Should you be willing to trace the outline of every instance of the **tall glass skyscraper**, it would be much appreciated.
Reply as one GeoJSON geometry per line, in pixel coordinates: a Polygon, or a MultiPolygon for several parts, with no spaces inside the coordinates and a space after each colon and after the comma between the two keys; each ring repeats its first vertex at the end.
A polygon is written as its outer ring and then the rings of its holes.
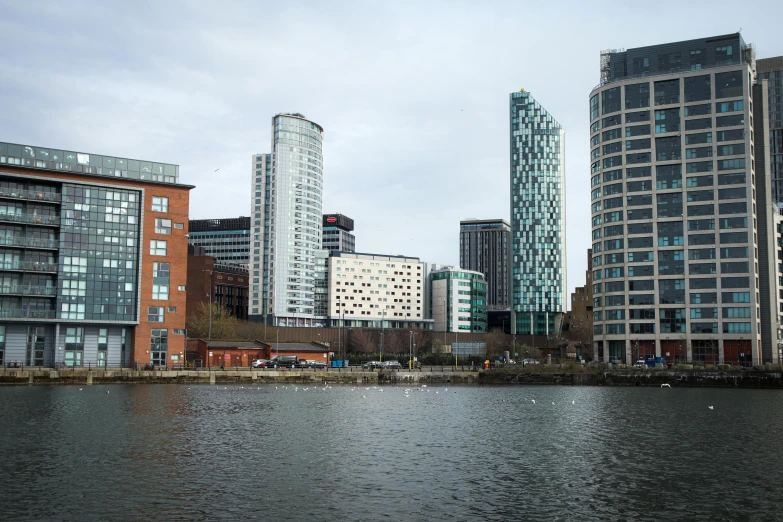
{"type": "Polygon", "coordinates": [[[510,199],[511,221],[512,316],[518,334],[546,335],[556,333],[561,327],[566,308],[565,205],[564,129],[529,93],[523,90],[510,94],[510,177],[511,195],[510,199]]]}
{"type": "Polygon", "coordinates": [[[252,224],[253,244],[251,258],[251,319],[262,320],[281,326],[313,326],[316,264],[315,252],[321,249],[322,236],[323,154],[323,128],[298,113],[281,113],[272,118],[272,153],[252,155],[252,224]]]}

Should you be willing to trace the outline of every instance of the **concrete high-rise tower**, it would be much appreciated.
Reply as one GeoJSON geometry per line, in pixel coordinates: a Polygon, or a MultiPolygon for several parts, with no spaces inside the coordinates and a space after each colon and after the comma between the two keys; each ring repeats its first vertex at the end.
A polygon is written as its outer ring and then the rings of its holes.
{"type": "Polygon", "coordinates": [[[323,128],[298,113],[281,113],[272,118],[272,153],[252,155],[252,225],[250,318],[282,326],[312,326],[314,322],[314,305],[316,264],[315,253],[322,247],[323,169],[323,128]]]}
{"type": "Polygon", "coordinates": [[[565,202],[564,129],[528,92],[523,91],[510,94],[511,249],[512,293],[512,321],[518,334],[548,335],[559,332],[566,308],[565,202]]]}
{"type": "Polygon", "coordinates": [[[647,356],[661,356],[674,363],[698,362],[749,365],[772,359],[771,340],[762,351],[762,330],[769,329],[768,309],[778,304],[770,297],[766,254],[772,209],[766,167],[768,116],[765,93],[755,84],[755,55],[738,33],[601,54],[601,84],[590,93],[592,235],[595,350],[602,359],[629,362],[647,356]]]}

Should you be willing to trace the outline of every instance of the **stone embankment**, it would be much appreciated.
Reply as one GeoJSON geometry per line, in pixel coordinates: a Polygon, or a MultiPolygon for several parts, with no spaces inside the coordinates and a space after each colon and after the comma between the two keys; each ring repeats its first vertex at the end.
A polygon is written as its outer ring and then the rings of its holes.
{"type": "Polygon", "coordinates": [[[597,371],[574,371],[543,367],[534,369],[511,368],[474,371],[465,371],[455,368],[444,367],[413,371],[401,370],[363,371],[356,368],[319,370],[251,370],[247,369],[205,370],[192,370],[72,369],[0,369],[0,385],[41,384],[112,384],[135,383],[164,384],[190,383],[215,384],[241,383],[246,384],[307,383],[354,384],[371,383],[392,385],[443,384],[530,385],[633,386],[660,387],[663,383],[675,387],[711,387],[783,389],[783,372],[758,370],[637,370],[613,369],[597,371]]]}

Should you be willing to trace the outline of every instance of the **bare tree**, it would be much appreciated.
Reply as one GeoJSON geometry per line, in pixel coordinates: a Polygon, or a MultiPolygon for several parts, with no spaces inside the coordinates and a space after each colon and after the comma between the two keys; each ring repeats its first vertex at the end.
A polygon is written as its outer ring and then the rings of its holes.
{"type": "Polygon", "coordinates": [[[395,354],[406,353],[408,352],[409,338],[408,339],[409,334],[408,330],[386,329],[384,337],[384,352],[390,354],[395,354]]]}
{"type": "Polygon", "coordinates": [[[431,349],[432,341],[431,334],[422,330],[414,330],[413,341],[415,345],[414,349],[414,353],[418,355],[426,353],[431,349]]]}
{"type": "Polygon", "coordinates": [[[370,330],[359,328],[352,328],[349,340],[349,349],[354,352],[359,353],[365,353],[367,354],[377,352],[377,344],[373,332],[370,330]]]}
{"type": "Polygon", "coordinates": [[[205,302],[200,302],[197,307],[196,312],[188,318],[187,322],[188,336],[196,338],[209,338],[211,333],[211,339],[226,339],[236,336],[236,330],[237,320],[224,305],[212,303],[210,312],[210,304],[205,302]]]}
{"type": "Polygon", "coordinates": [[[486,340],[486,350],[488,356],[495,355],[500,355],[503,351],[509,347],[508,337],[500,328],[494,328],[487,333],[485,338],[486,340]]]}

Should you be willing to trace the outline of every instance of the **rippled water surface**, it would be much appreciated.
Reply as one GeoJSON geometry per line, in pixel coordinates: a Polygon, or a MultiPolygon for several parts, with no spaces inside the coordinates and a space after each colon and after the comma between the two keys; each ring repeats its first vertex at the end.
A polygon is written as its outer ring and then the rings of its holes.
{"type": "Polygon", "coordinates": [[[4,520],[415,520],[777,520],[783,495],[783,393],[777,391],[576,387],[429,387],[425,388],[336,386],[332,387],[132,385],[121,386],[0,387],[0,517],[4,520]]]}

